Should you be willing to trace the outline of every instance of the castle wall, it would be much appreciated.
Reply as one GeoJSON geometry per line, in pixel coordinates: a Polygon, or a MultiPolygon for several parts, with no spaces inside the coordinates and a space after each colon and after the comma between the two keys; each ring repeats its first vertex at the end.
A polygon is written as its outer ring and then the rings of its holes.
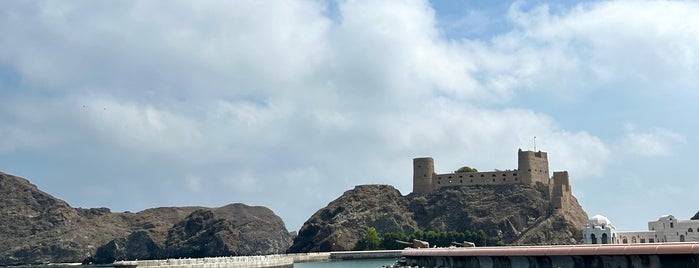
{"type": "Polygon", "coordinates": [[[520,183],[520,178],[518,172],[516,171],[503,171],[481,172],[456,173],[436,174],[433,181],[434,185],[434,189],[438,189],[442,187],[455,186],[485,185],[496,185],[520,183]]]}
{"type": "Polygon", "coordinates": [[[570,199],[572,195],[569,182],[568,171],[563,171],[561,172],[553,172],[553,180],[551,192],[551,200],[553,209],[564,209],[569,207],[571,201],[570,199]]]}

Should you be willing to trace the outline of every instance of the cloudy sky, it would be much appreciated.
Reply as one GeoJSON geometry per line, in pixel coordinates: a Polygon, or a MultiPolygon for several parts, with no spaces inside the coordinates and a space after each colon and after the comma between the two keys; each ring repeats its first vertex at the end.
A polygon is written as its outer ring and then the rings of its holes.
{"type": "Polygon", "coordinates": [[[467,165],[483,170],[516,168],[516,150],[536,148],[549,152],[551,170],[569,170],[574,194],[589,214],[604,214],[621,230],[644,230],[647,222],[669,213],[685,220],[697,212],[699,131],[699,3],[695,1],[546,1],[250,1],[0,1],[0,171],[28,178],[41,189],[78,207],[108,207],[115,211],[139,211],[149,207],[194,205],[219,206],[236,202],[269,207],[282,217],[290,230],[298,230],[307,218],[345,191],[361,184],[391,184],[407,195],[412,189],[412,157],[433,156],[438,174],[467,165]]]}

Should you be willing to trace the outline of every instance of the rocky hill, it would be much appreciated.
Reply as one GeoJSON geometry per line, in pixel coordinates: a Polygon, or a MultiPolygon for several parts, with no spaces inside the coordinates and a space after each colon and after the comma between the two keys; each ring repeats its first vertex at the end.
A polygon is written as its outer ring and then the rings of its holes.
{"type": "Polygon", "coordinates": [[[119,259],[142,259],[166,257],[187,257],[281,253],[289,247],[292,238],[279,217],[266,207],[254,207],[241,204],[233,204],[219,208],[181,207],[153,208],[136,213],[112,213],[108,208],[85,209],[72,207],[65,202],[41,191],[27,180],[0,172],[0,251],[0,266],[24,264],[34,264],[91,261],[104,263],[119,259]]]}
{"type": "Polygon", "coordinates": [[[368,228],[374,227],[380,234],[399,231],[409,234],[417,230],[456,231],[460,232],[482,230],[488,234],[488,243],[492,245],[500,241],[506,244],[576,244],[582,240],[582,229],[587,221],[587,216],[575,198],[571,196],[571,207],[565,210],[552,210],[549,201],[549,188],[543,184],[533,185],[515,184],[511,185],[499,185],[443,188],[431,194],[423,195],[412,194],[404,196],[392,186],[384,185],[367,185],[357,186],[315,213],[302,227],[288,252],[306,252],[340,250],[351,250],[363,236],[368,228]]]}

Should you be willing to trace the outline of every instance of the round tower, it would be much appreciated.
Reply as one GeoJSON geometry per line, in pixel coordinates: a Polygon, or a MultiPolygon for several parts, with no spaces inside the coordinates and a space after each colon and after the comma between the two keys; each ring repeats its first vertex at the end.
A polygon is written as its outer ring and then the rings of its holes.
{"type": "Polygon", "coordinates": [[[429,157],[424,157],[422,158],[414,158],[413,161],[414,172],[413,181],[413,193],[426,194],[432,192],[434,188],[433,185],[434,163],[433,158],[429,157]]]}

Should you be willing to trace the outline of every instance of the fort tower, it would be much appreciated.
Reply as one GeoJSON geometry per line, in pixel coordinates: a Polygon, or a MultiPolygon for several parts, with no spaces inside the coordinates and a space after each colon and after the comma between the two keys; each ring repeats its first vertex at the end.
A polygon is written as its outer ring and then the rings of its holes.
{"type": "Polygon", "coordinates": [[[424,157],[422,158],[414,158],[413,161],[414,172],[413,181],[413,193],[417,193],[422,194],[431,193],[434,189],[433,183],[434,169],[434,162],[433,158],[429,157],[424,157]]]}
{"type": "Polygon", "coordinates": [[[518,171],[520,172],[521,182],[533,184],[538,181],[549,185],[549,169],[548,164],[547,153],[540,151],[536,152],[532,151],[523,151],[519,148],[518,155],[518,171]]]}

